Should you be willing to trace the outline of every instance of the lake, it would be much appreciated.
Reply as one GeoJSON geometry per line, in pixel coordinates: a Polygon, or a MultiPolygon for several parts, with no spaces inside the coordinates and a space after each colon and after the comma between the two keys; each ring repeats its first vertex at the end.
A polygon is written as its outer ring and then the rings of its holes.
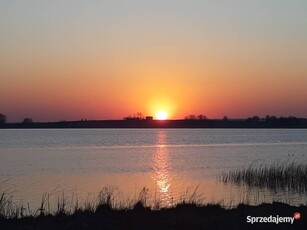
{"type": "Polygon", "coordinates": [[[62,195],[83,201],[93,199],[104,186],[112,186],[117,188],[117,197],[124,200],[136,198],[144,186],[149,189],[149,202],[159,201],[163,206],[173,205],[184,196],[193,193],[197,188],[197,194],[207,202],[219,202],[225,206],[232,206],[242,202],[246,202],[254,204],[276,200],[298,205],[306,202],[306,195],[291,193],[285,191],[273,192],[266,189],[252,189],[242,186],[221,183],[218,179],[221,173],[251,165],[263,165],[278,162],[307,162],[307,129],[302,129],[45,129],[19,130],[0,130],[0,190],[13,195],[14,201],[28,203],[34,209],[38,207],[44,193],[48,193],[52,202],[62,195]]]}

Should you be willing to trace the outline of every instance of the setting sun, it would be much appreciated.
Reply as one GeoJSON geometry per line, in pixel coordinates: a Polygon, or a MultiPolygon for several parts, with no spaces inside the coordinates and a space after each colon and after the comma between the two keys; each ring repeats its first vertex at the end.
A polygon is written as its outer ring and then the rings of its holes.
{"type": "Polygon", "coordinates": [[[158,111],[156,114],[156,118],[159,120],[166,120],[167,118],[167,112],[165,111],[158,111]]]}

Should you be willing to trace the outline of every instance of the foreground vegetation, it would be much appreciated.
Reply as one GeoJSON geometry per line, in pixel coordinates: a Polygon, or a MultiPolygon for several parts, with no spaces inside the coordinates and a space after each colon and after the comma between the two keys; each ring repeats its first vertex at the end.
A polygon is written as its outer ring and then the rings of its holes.
{"type": "Polygon", "coordinates": [[[250,187],[268,188],[274,191],[278,191],[282,190],[291,191],[299,193],[306,193],[307,189],[307,165],[291,162],[289,163],[276,163],[269,165],[261,165],[256,167],[253,164],[245,168],[235,170],[228,172],[222,174],[220,178],[223,182],[227,183],[229,182],[234,183],[240,185],[244,184],[250,187]]]}
{"type": "Polygon", "coordinates": [[[40,208],[35,211],[29,210],[29,207],[25,207],[21,204],[17,205],[12,202],[12,197],[3,192],[0,198],[0,229],[73,229],[79,230],[80,229],[306,229],[307,223],[307,206],[294,207],[287,204],[281,203],[264,204],[255,206],[240,204],[237,208],[227,209],[223,208],[220,204],[205,204],[201,198],[197,195],[196,190],[187,196],[183,196],[181,201],[169,207],[160,207],[158,202],[152,205],[147,205],[148,191],[145,187],[135,200],[129,200],[124,203],[116,200],[114,188],[103,188],[99,194],[95,202],[84,202],[81,204],[76,200],[73,204],[69,202],[63,197],[58,199],[56,207],[53,211],[49,207],[49,202],[48,195],[44,195],[40,208]],[[288,224],[251,224],[246,222],[248,216],[278,216],[292,217],[295,212],[300,212],[302,216],[301,220],[294,221],[294,225],[288,224]]]}

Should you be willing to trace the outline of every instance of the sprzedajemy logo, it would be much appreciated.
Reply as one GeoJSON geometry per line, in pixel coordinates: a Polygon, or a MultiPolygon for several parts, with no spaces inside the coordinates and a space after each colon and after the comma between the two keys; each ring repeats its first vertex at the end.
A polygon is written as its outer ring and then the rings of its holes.
{"type": "Polygon", "coordinates": [[[301,215],[299,212],[295,212],[293,216],[294,217],[282,217],[278,215],[276,216],[271,215],[266,217],[262,216],[262,217],[247,216],[247,223],[253,224],[258,223],[272,223],[279,224],[284,223],[293,224],[294,222],[294,220],[298,220],[301,219],[301,215]]]}

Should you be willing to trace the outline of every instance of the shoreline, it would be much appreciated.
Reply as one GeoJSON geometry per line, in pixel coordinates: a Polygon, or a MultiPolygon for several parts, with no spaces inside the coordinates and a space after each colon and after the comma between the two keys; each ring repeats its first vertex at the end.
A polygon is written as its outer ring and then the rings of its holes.
{"type": "Polygon", "coordinates": [[[218,128],[251,129],[272,129],[276,128],[295,129],[307,129],[307,119],[303,118],[277,118],[273,120],[268,120],[262,119],[258,120],[246,119],[230,119],[226,120],[220,119],[187,120],[148,120],[144,119],[122,120],[89,120],[71,121],[49,122],[38,122],[6,123],[1,125],[0,129],[50,129],[91,128],[147,128],[151,129],[160,128],[175,128],[173,129],[182,128],[204,128],[208,129],[213,128],[218,128]]]}

